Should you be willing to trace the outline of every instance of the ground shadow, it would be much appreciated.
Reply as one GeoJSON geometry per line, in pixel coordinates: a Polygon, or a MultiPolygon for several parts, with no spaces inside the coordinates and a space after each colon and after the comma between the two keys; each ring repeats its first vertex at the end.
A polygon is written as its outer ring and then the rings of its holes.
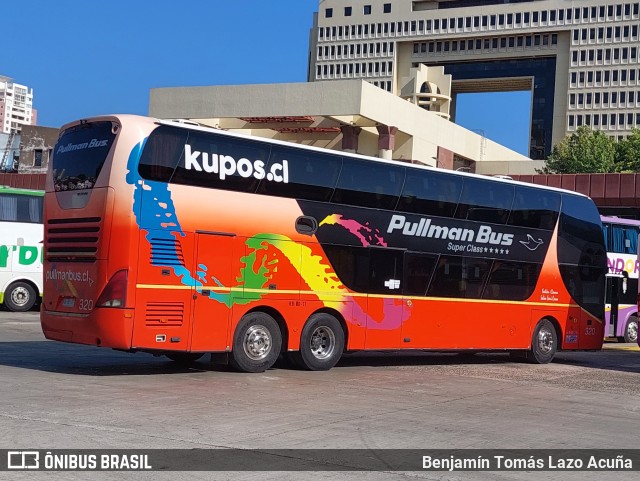
{"type": "MultiPolygon", "coordinates": [[[[186,365],[173,362],[163,356],[156,356],[146,353],[126,353],[103,348],[43,340],[39,341],[24,341],[0,342],[0,365],[50,372],[94,376],[155,375],[219,371],[223,372],[232,370],[227,365],[209,362],[211,358],[207,355],[197,362],[186,365]]],[[[394,352],[358,352],[345,354],[334,369],[364,366],[371,367],[465,365],[490,365],[527,362],[515,358],[504,352],[482,353],[458,352],[392,351],[394,352]]],[[[559,352],[552,363],[615,371],[636,373],[640,372],[640,351],[606,349],[596,352],[559,352]]],[[[294,369],[293,365],[282,356],[273,369],[294,369]]]]}

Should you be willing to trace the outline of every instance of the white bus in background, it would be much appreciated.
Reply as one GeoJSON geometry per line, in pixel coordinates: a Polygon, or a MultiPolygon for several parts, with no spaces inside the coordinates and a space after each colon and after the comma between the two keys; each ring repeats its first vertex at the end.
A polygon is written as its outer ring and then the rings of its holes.
{"type": "Polygon", "coordinates": [[[43,242],[43,191],[13,188],[0,185],[0,304],[12,311],[29,311],[42,296],[43,276],[42,262],[43,242]]]}

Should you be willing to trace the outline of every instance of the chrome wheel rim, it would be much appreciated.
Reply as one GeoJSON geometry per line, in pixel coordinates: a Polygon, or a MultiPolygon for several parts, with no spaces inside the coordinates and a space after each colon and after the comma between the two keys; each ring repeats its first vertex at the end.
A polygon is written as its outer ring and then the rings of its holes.
{"type": "Polygon", "coordinates": [[[547,354],[553,351],[554,347],[554,343],[553,334],[549,328],[543,327],[538,334],[538,348],[541,353],[547,354]]]}
{"type": "Polygon", "coordinates": [[[336,340],[334,332],[329,328],[325,326],[322,326],[315,329],[311,336],[310,346],[312,354],[316,359],[323,360],[332,356],[335,350],[336,340]]]}
{"type": "Polygon", "coordinates": [[[22,287],[18,287],[11,292],[11,299],[14,304],[21,307],[26,305],[29,301],[30,296],[29,292],[26,288],[22,287]]]}
{"type": "Polygon", "coordinates": [[[268,355],[272,346],[272,342],[271,335],[268,329],[261,325],[254,325],[247,330],[244,337],[243,346],[245,354],[251,359],[255,361],[259,361],[265,359],[268,355]]]}
{"type": "Polygon", "coordinates": [[[630,322],[627,327],[627,336],[630,341],[631,342],[635,342],[637,341],[638,331],[638,323],[636,322],[630,322]]]}

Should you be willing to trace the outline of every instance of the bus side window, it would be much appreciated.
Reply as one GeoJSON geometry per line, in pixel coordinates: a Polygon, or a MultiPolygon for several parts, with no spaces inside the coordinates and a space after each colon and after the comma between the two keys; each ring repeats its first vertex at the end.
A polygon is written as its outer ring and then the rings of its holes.
{"type": "Polygon", "coordinates": [[[514,202],[509,219],[508,224],[516,226],[538,229],[553,230],[556,224],[560,208],[560,194],[554,192],[544,191],[522,186],[516,186],[514,202]]]}
{"type": "Polygon", "coordinates": [[[329,201],[334,190],[342,165],[342,160],[341,156],[310,151],[306,151],[287,147],[274,146],[271,150],[269,161],[265,172],[271,172],[275,164],[283,165],[287,161],[288,177],[288,183],[270,182],[266,179],[262,180],[258,189],[259,194],[273,195],[285,197],[327,202],[329,201]]]}
{"type": "Polygon", "coordinates": [[[456,209],[462,188],[463,182],[462,178],[449,174],[437,172],[408,170],[402,194],[399,200],[396,210],[421,214],[447,217],[451,217],[456,209]]]}
{"type": "Polygon", "coordinates": [[[141,156],[138,169],[141,176],[146,179],[164,182],[170,182],[174,174],[175,169],[184,154],[184,147],[188,140],[188,133],[186,130],[173,127],[161,126],[152,132],[147,141],[141,156]]]}
{"type": "Polygon", "coordinates": [[[369,255],[369,249],[362,247],[357,247],[344,245],[324,244],[322,247],[333,271],[344,286],[356,292],[366,292],[370,270],[369,255]]]}
{"type": "Polygon", "coordinates": [[[534,290],[538,280],[541,269],[541,264],[500,261],[495,261],[486,287],[482,297],[485,299],[523,301],[530,297],[534,290]]]}
{"type": "Polygon", "coordinates": [[[428,290],[428,296],[439,297],[464,298],[472,298],[476,299],[481,298],[483,288],[491,267],[492,261],[487,259],[452,256],[441,256],[439,263],[428,290]]]}
{"type": "Polygon", "coordinates": [[[475,221],[499,224],[505,224],[509,216],[514,197],[514,185],[506,183],[470,178],[465,179],[460,202],[456,211],[455,217],[461,219],[466,219],[475,221]]]}
{"type": "Polygon", "coordinates": [[[437,256],[418,253],[405,253],[404,268],[404,281],[403,294],[413,296],[425,296],[430,281],[437,263],[437,256]]]}
{"type": "Polygon", "coordinates": [[[392,209],[396,206],[404,180],[405,169],[401,167],[383,164],[377,165],[356,159],[344,158],[343,165],[334,194],[331,201],[335,203],[342,203],[365,207],[384,209],[392,209]]]}
{"type": "Polygon", "coordinates": [[[0,198],[0,221],[18,221],[18,202],[17,195],[2,195],[0,198]]]}

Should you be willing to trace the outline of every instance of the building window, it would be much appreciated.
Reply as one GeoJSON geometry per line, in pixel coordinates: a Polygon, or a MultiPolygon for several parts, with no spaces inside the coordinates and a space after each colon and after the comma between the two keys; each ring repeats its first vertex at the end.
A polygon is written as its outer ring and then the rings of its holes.
{"type": "Polygon", "coordinates": [[[34,151],[34,167],[41,167],[42,165],[42,157],[43,151],[39,149],[38,149],[34,151]]]}
{"type": "Polygon", "coordinates": [[[390,3],[385,3],[383,6],[383,13],[391,13],[392,9],[392,4],[390,3]]]}
{"type": "Polygon", "coordinates": [[[370,15],[372,10],[371,7],[371,5],[364,5],[363,11],[364,15],[370,15]]]}
{"type": "Polygon", "coordinates": [[[325,11],[325,17],[327,18],[331,18],[333,15],[333,8],[326,8],[325,11]]]}
{"type": "Polygon", "coordinates": [[[346,16],[347,17],[352,15],[352,7],[348,6],[350,7],[344,7],[344,16],[346,16]]]}

